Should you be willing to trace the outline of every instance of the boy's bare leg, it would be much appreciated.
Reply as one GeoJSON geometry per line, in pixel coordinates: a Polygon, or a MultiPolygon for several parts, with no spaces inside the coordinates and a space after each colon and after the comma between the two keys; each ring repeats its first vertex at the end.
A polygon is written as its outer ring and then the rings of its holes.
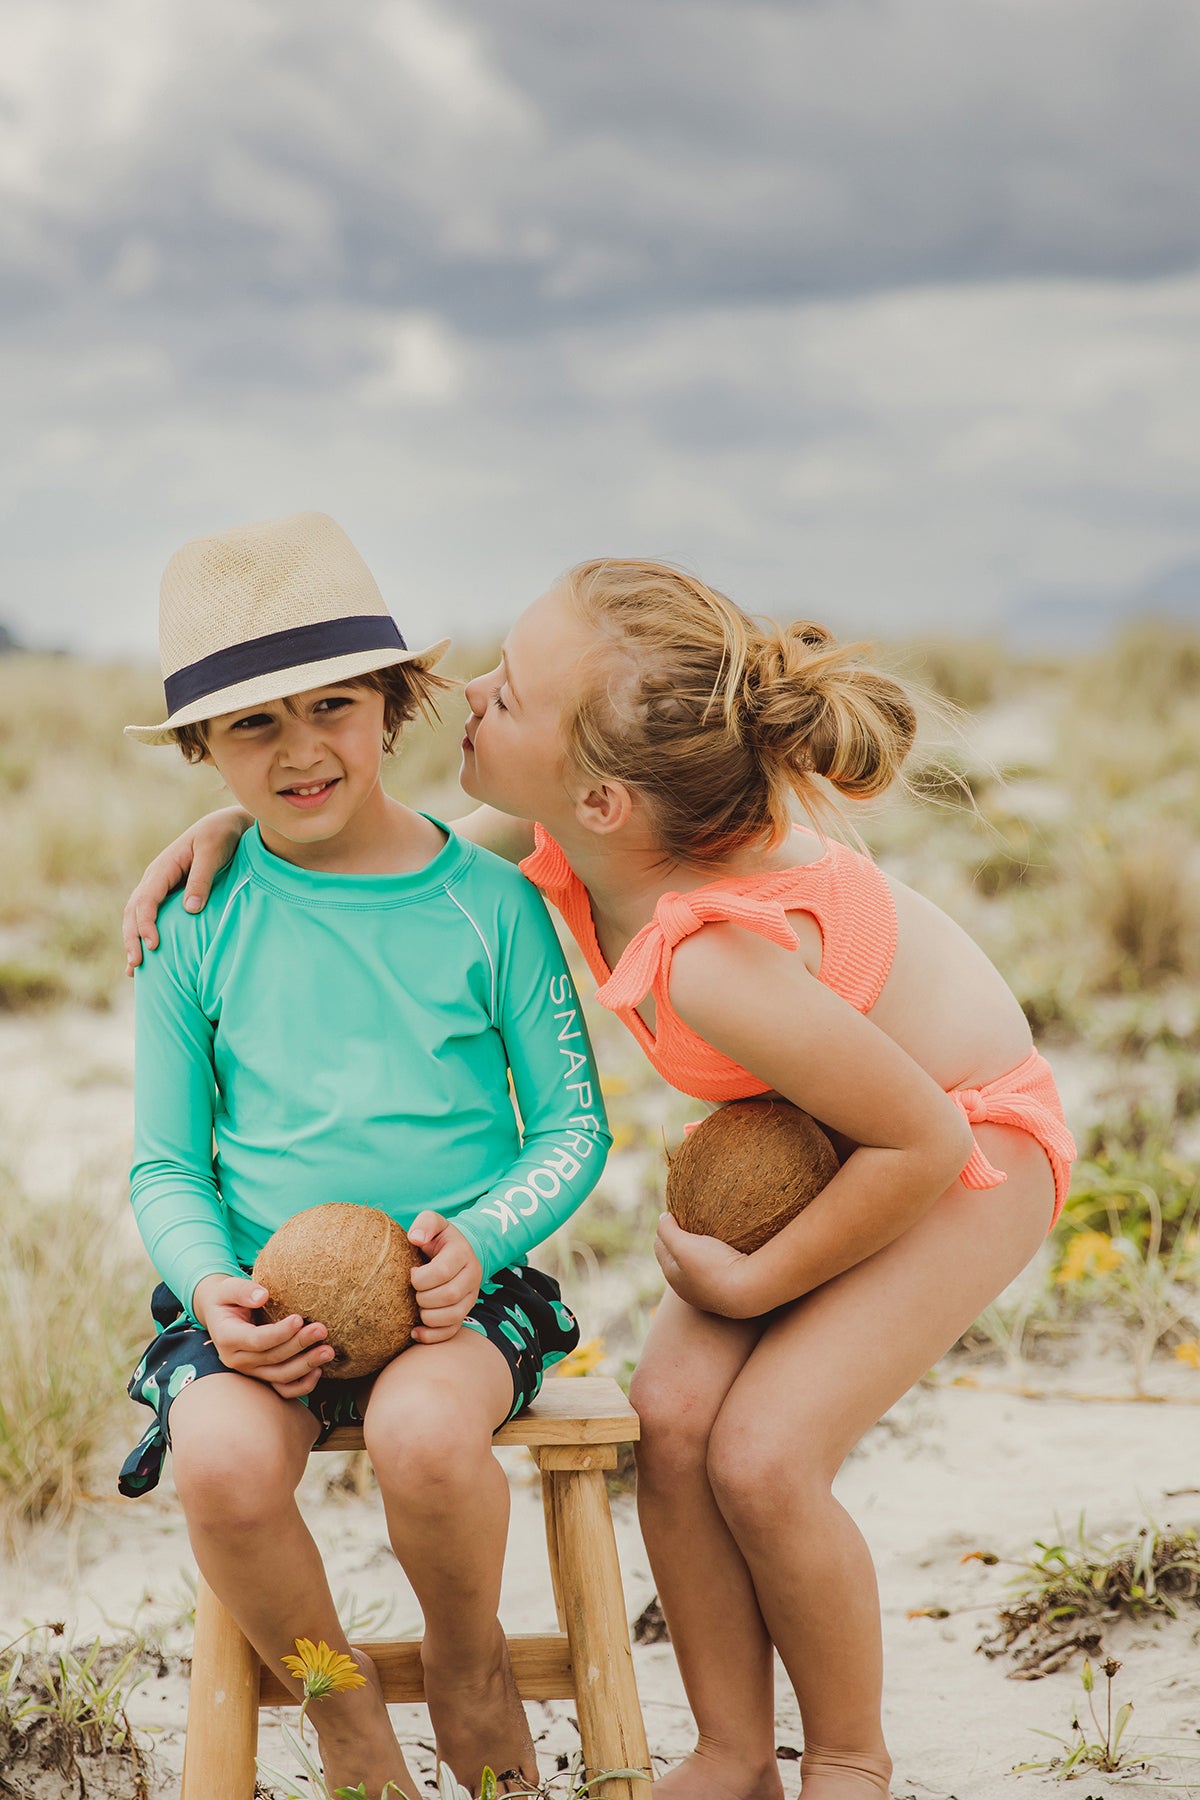
{"type": "Polygon", "coordinates": [[[697,1312],[668,1289],[655,1315],[630,1392],[643,1432],[637,1449],[639,1517],[658,1592],[699,1736],[694,1753],[655,1782],[661,1794],[701,1793],[714,1800],[779,1800],[783,1792],[775,1753],[773,1648],[747,1563],[717,1505],[707,1471],[708,1439],[725,1399],[763,1332],[763,1320],[733,1321],[697,1312]]]}
{"type": "MultiPolygon", "coordinates": [[[[281,1665],[281,1655],[295,1653],[295,1639],[302,1636],[348,1654],[351,1650],[339,1622],[319,1553],[293,1498],[316,1433],[316,1422],[303,1404],[281,1399],[266,1383],[232,1373],[207,1376],[185,1388],[173,1402],[170,1415],[175,1479],[187,1520],[192,1547],[204,1577],[260,1655],[295,1692],[298,1686],[281,1665]]],[[[316,1732],[329,1788],[365,1782],[370,1800],[376,1800],[389,1780],[414,1799],[420,1793],[393,1732],[373,1665],[362,1655],[357,1659],[368,1686],[312,1702],[308,1716],[316,1732]]]]}
{"type": "Polygon", "coordinates": [[[443,1344],[413,1346],[380,1372],[364,1416],[366,1443],[381,1487],[392,1544],[421,1604],[426,1624],[422,1652],[426,1696],[440,1756],[471,1791],[477,1791],[483,1766],[520,1772],[528,1786],[537,1784],[537,1766],[527,1719],[514,1682],[498,1612],[509,1511],[508,1482],[491,1449],[491,1436],[512,1408],[513,1378],[503,1354],[477,1332],[464,1328],[443,1344]]]}

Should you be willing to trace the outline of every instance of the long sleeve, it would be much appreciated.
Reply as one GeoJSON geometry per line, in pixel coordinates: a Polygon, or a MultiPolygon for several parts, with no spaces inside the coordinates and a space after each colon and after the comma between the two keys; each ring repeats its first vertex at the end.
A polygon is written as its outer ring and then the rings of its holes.
{"type": "Polygon", "coordinates": [[[193,975],[183,964],[178,937],[194,926],[188,919],[176,931],[164,930],[161,948],[144,959],[135,976],[135,1139],[130,1198],[141,1236],[157,1272],[190,1312],[195,1285],[208,1273],[240,1274],[213,1172],[213,1126],[216,1096],[213,1056],[213,1026],[198,1001],[193,975]]]}
{"type": "Polygon", "coordinates": [[[580,1005],[557,937],[541,899],[530,888],[515,915],[505,921],[501,963],[497,971],[497,1024],[502,1034],[522,1126],[522,1150],[513,1165],[476,1202],[454,1214],[454,1221],[475,1248],[487,1278],[498,1269],[521,1261],[572,1214],[596,1185],[611,1143],[597,1073],[580,1005]]]}

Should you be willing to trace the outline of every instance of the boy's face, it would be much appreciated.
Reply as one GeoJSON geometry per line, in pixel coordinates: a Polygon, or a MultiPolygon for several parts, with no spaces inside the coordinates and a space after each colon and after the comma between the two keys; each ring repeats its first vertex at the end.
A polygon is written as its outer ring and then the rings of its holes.
{"type": "Polygon", "coordinates": [[[207,761],[214,765],[240,804],[257,819],[268,847],[291,859],[302,863],[304,846],[324,846],[353,828],[367,802],[377,804],[382,794],[380,779],[385,704],[383,694],[352,683],[324,687],[221,715],[207,723],[207,761]]]}

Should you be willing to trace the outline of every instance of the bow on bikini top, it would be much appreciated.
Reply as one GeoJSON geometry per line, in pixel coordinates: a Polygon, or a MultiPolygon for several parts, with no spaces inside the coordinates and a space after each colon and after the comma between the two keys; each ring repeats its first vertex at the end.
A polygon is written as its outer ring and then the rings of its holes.
{"type": "Polygon", "coordinates": [[[521,862],[521,870],[558,907],[598,982],[598,1000],[628,1027],[659,1074],[680,1091],[711,1103],[769,1093],[770,1087],[696,1035],[673,1010],[669,997],[670,966],[676,945],[710,922],[727,922],[756,933],[790,951],[798,950],[798,939],[787,918],[788,911],[806,912],[816,920],[823,941],[819,980],[864,1014],[878,999],[896,951],[897,925],[894,901],[883,874],[869,858],[831,839],[818,859],[797,868],[718,880],[685,893],[670,891],[658,899],[653,918],[629,943],[615,969],[609,969],[598,943],[586,888],[570,868],[559,845],[538,825],[533,853],[521,862]],[[657,1031],[652,1032],[635,1009],[648,993],[654,997],[657,1031]]]}

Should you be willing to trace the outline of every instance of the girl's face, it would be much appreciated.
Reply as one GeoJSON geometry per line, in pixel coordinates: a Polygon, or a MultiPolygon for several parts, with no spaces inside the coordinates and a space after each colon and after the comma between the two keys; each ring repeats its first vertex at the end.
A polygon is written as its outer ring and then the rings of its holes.
{"type": "Polygon", "coordinates": [[[467,683],[466,694],[471,711],[463,741],[462,786],[471,797],[513,815],[550,824],[572,809],[562,727],[578,693],[580,660],[595,643],[595,633],[579,614],[566,588],[554,588],[533,603],[513,624],[497,667],[467,683]]]}

